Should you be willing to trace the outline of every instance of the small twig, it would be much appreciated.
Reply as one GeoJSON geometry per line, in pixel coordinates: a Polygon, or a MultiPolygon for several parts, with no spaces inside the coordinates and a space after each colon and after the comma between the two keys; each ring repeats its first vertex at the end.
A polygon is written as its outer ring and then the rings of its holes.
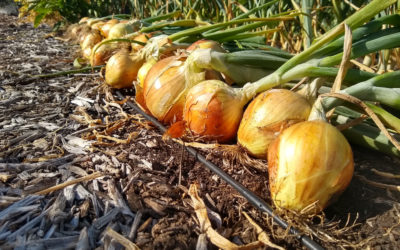
{"type": "Polygon", "coordinates": [[[139,250],[140,248],[135,244],[122,235],[118,233],[109,227],[107,229],[105,234],[108,235],[115,240],[125,247],[126,249],[131,250],[139,250]]]}
{"type": "Polygon", "coordinates": [[[59,158],[47,161],[35,163],[0,163],[0,171],[3,172],[9,172],[7,171],[16,172],[21,172],[25,170],[36,170],[49,166],[58,166],[67,162],[71,161],[76,156],[72,154],[59,158]]]}
{"type": "Polygon", "coordinates": [[[128,236],[129,240],[134,241],[136,237],[136,233],[137,233],[140,222],[143,214],[141,210],[139,210],[136,214],[136,215],[133,222],[128,236]]]}
{"type": "Polygon", "coordinates": [[[348,123],[337,125],[336,128],[341,131],[345,130],[349,128],[359,124],[363,122],[364,120],[368,118],[368,116],[367,115],[363,115],[359,117],[348,122],[348,123]]]}
{"type": "Polygon", "coordinates": [[[400,178],[400,175],[396,175],[391,173],[385,172],[380,171],[373,168],[372,170],[371,168],[371,171],[380,176],[388,178],[393,178],[397,179],[400,178]]]}
{"type": "Polygon", "coordinates": [[[305,77],[301,80],[290,89],[292,91],[294,91],[307,81],[309,78],[307,77],[305,77]]]}
{"type": "Polygon", "coordinates": [[[51,187],[35,193],[35,195],[42,195],[55,191],[62,189],[68,186],[72,185],[85,181],[87,181],[101,177],[105,175],[104,173],[96,172],[96,173],[73,180],[62,183],[53,187],[51,187]]]}
{"type": "Polygon", "coordinates": [[[356,175],[360,180],[366,183],[379,188],[383,188],[395,191],[400,191],[400,186],[393,185],[381,183],[369,180],[365,177],[360,175],[356,175]]]}
{"type": "Polygon", "coordinates": [[[255,228],[257,235],[258,240],[264,244],[266,246],[277,249],[284,250],[284,248],[277,245],[271,242],[268,235],[266,233],[248,214],[244,212],[242,212],[242,213],[253,227],[255,228]]]}
{"type": "Polygon", "coordinates": [[[26,79],[20,81],[19,83],[29,83],[35,80],[43,78],[52,78],[60,76],[85,72],[93,70],[100,69],[106,65],[101,65],[99,66],[91,67],[87,67],[80,69],[69,70],[65,71],[61,71],[47,74],[35,75],[30,78],[26,78],[26,79]]]}

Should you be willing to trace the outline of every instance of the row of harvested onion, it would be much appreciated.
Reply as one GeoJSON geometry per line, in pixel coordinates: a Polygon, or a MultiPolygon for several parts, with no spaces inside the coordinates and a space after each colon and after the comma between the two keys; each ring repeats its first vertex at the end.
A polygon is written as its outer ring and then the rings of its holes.
{"type": "MultiPolygon", "coordinates": [[[[229,62],[218,60],[225,51],[217,42],[201,40],[186,48],[174,44],[165,36],[156,36],[149,40],[150,34],[141,34],[133,38],[147,44],[143,48],[133,47],[132,43],[124,41],[118,44],[101,42],[101,38],[121,38],[136,31],[135,26],[137,22],[121,22],[114,19],[106,22],[93,24],[86,20],[86,28],[78,27],[87,33],[81,43],[83,55],[91,60],[92,66],[107,62],[105,78],[106,83],[115,88],[136,87],[136,100],[143,109],[165,124],[174,126],[183,124],[195,135],[206,141],[231,142],[235,140],[253,156],[268,159],[269,182],[272,200],[277,207],[301,211],[314,203],[317,211],[321,211],[342,193],[349,184],[353,175],[354,167],[351,147],[343,135],[333,126],[320,117],[316,120],[314,115],[310,116],[313,104],[305,95],[284,89],[265,90],[278,85],[279,81],[275,76],[266,77],[252,84],[247,84],[242,88],[233,88],[225,82],[238,82],[237,73],[229,71],[229,62]],[[101,52],[105,55],[96,60],[96,52],[101,52]]],[[[287,81],[299,77],[298,71],[294,69],[279,76],[287,81]]]]}

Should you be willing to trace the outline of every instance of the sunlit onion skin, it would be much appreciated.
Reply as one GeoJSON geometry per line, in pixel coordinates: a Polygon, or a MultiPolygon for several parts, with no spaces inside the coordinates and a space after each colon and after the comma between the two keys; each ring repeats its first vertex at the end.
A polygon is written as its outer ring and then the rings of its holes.
{"type": "Polygon", "coordinates": [[[103,21],[98,21],[100,22],[97,22],[91,25],[91,27],[93,30],[97,30],[101,31],[101,29],[103,26],[104,25],[107,23],[103,21]]]}
{"type": "Polygon", "coordinates": [[[208,40],[202,39],[191,44],[186,50],[186,51],[191,52],[197,49],[207,49],[209,48],[215,51],[222,52],[226,52],[221,46],[218,42],[212,40],[208,40]]]}
{"type": "Polygon", "coordinates": [[[156,62],[157,62],[155,58],[152,57],[146,61],[139,70],[138,72],[137,81],[135,84],[135,99],[138,104],[142,107],[142,109],[148,113],[150,113],[145,103],[144,94],[143,88],[145,79],[149,71],[156,62]]]}
{"type": "Polygon", "coordinates": [[[236,136],[237,131],[243,112],[243,106],[245,105],[245,101],[237,92],[222,81],[214,80],[208,80],[198,84],[189,90],[185,104],[184,111],[184,120],[191,131],[195,134],[202,137],[207,140],[215,140],[219,142],[225,142],[232,141],[236,136]]]}
{"type": "Polygon", "coordinates": [[[101,34],[105,37],[107,38],[109,34],[110,29],[115,25],[119,23],[120,22],[116,19],[112,19],[108,21],[100,28],[100,30],[101,34]]]}
{"type": "Polygon", "coordinates": [[[81,46],[82,50],[83,50],[90,47],[91,48],[93,47],[102,40],[102,37],[99,31],[95,30],[93,30],[85,36],[83,41],[81,42],[81,46]]]}
{"type": "Polygon", "coordinates": [[[111,43],[102,43],[107,40],[104,40],[94,46],[91,52],[92,53],[90,57],[90,62],[92,66],[104,65],[109,59],[109,58],[120,50],[129,50],[130,48],[130,44],[125,42],[111,43]]]}
{"type": "Polygon", "coordinates": [[[87,22],[89,18],[90,17],[82,17],[79,22],[79,24],[82,24],[87,22]]]}
{"type": "Polygon", "coordinates": [[[311,106],[307,99],[297,93],[284,89],[273,89],[260,94],[253,100],[249,104],[245,111],[238,130],[238,143],[245,148],[248,153],[258,158],[266,158],[269,144],[279,135],[279,133],[291,125],[296,123],[307,120],[308,117],[311,110],[311,106]]]}
{"type": "Polygon", "coordinates": [[[108,36],[109,40],[110,39],[120,38],[128,34],[132,33],[136,31],[136,29],[135,25],[134,25],[129,22],[125,23],[121,22],[120,23],[113,25],[109,31],[108,36]]]}
{"type": "Polygon", "coordinates": [[[128,88],[133,86],[133,81],[137,80],[137,74],[139,69],[142,65],[144,61],[142,57],[135,55],[129,55],[128,51],[122,50],[112,56],[109,60],[106,65],[106,69],[105,78],[107,84],[114,88],[128,88]]]}
{"type": "MultiPolygon", "coordinates": [[[[137,36],[132,40],[138,41],[143,43],[147,43],[147,41],[153,36],[150,34],[141,34],[137,36]]],[[[144,47],[143,45],[136,43],[132,43],[132,51],[138,51],[144,47]]]]}
{"type": "Polygon", "coordinates": [[[316,212],[322,210],[337,198],[346,188],[349,184],[352,178],[354,170],[354,165],[351,147],[345,138],[335,127],[324,121],[314,120],[316,121],[307,121],[298,123],[284,130],[281,134],[270,146],[268,153],[268,162],[269,184],[272,200],[277,207],[298,211],[302,210],[315,202],[317,206],[316,212]]]}
{"type": "Polygon", "coordinates": [[[175,122],[181,120],[184,101],[184,97],[187,91],[186,86],[184,70],[184,58],[172,57],[167,57],[157,62],[148,72],[143,85],[144,97],[146,105],[152,114],[154,116],[160,121],[166,124],[175,122]]]}

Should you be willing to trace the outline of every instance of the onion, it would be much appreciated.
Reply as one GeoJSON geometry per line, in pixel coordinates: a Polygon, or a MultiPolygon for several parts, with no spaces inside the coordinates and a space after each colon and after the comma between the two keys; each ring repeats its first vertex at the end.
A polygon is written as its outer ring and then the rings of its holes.
{"type": "Polygon", "coordinates": [[[354,165],[351,147],[345,138],[335,127],[324,121],[315,120],[298,123],[283,131],[279,137],[272,143],[268,151],[268,162],[269,184],[272,200],[277,207],[284,208],[296,211],[300,211],[312,204],[316,202],[317,208],[317,212],[323,209],[338,198],[350,183],[354,170],[354,165]]]}
{"type": "Polygon", "coordinates": [[[103,43],[108,40],[103,40],[94,46],[91,52],[92,52],[90,58],[90,62],[92,66],[96,66],[105,64],[113,54],[117,53],[120,50],[124,50],[122,49],[129,50],[130,48],[130,44],[126,42],[121,42],[103,43]]]}
{"type": "Polygon", "coordinates": [[[83,42],[82,40],[81,46],[82,50],[83,50],[90,47],[91,48],[93,47],[102,40],[102,37],[99,31],[95,30],[93,30],[85,36],[83,42]]]}
{"type": "Polygon", "coordinates": [[[106,66],[105,80],[107,84],[114,88],[125,88],[132,87],[133,81],[137,79],[137,74],[144,61],[143,57],[139,55],[129,55],[128,51],[122,50],[112,56],[107,63],[106,66]]]}
{"type": "Polygon", "coordinates": [[[150,70],[156,62],[157,62],[155,58],[152,57],[146,61],[139,70],[138,72],[137,81],[135,85],[135,93],[136,91],[135,98],[136,102],[142,107],[142,109],[149,113],[150,113],[145,103],[145,101],[143,91],[144,82],[147,75],[150,70]]]}
{"type": "Polygon", "coordinates": [[[138,24],[137,26],[136,22],[131,22],[123,23],[121,22],[117,24],[113,25],[109,31],[108,36],[109,40],[110,39],[120,38],[126,35],[135,32],[138,28],[138,24]]]}
{"type": "Polygon", "coordinates": [[[115,25],[119,23],[120,22],[116,19],[112,19],[108,21],[100,28],[100,30],[102,35],[107,38],[109,34],[110,29],[115,25]]]}
{"type": "Polygon", "coordinates": [[[253,156],[260,158],[265,158],[267,154],[269,144],[286,128],[295,123],[307,120],[308,117],[311,110],[311,106],[307,99],[297,93],[284,89],[273,89],[259,94],[249,105],[245,111],[238,130],[238,143],[248,151],[253,156]]]}
{"type": "Polygon", "coordinates": [[[180,57],[168,57],[161,60],[154,64],[148,72],[143,85],[144,99],[147,107],[153,115],[160,121],[164,123],[172,123],[181,120],[184,101],[184,97],[189,87],[185,80],[184,58],[180,57]]]}
{"type": "Polygon", "coordinates": [[[98,21],[100,22],[97,22],[91,25],[91,27],[93,30],[97,30],[101,31],[101,29],[103,26],[104,25],[107,23],[103,21],[98,21]]]}
{"type": "Polygon", "coordinates": [[[214,51],[222,52],[226,52],[221,46],[218,42],[212,40],[208,40],[202,39],[200,40],[199,40],[190,45],[186,50],[186,51],[191,52],[197,49],[211,49],[214,51]]]}
{"type": "Polygon", "coordinates": [[[79,22],[79,24],[81,24],[86,23],[89,19],[89,17],[82,17],[79,22]]]}
{"type": "Polygon", "coordinates": [[[191,131],[196,134],[202,136],[207,140],[216,140],[219,142],[226,142],[232,140],[236,135],[240,120],[243,114],[243,107],[247,101],[233,88],[221,81],[215,80],[207,80],[209,81],[204,81],[191,88],[187,95],[187,97],[184,108],[184,120],[191,131]]]}
{"type": "MultiPolygon", "coordinates": [[[[149,33],[147,34],[140,34],[132,39],[143,43],[147,43],[147,41],[153,36],[149,33]]],[[[132,50],[134,51],[138,51],[144,47],[143,45],[136,43],[132,43],[132,50]]]]}
{"type": "Polygon", "coordinates": [[[173,123],[182,120],[183,108],[187,93],[192,87],[200,82],[205,80],[209,77],[219,79],[219,74],[215,74],[197,66],[192,57],[178,56],[174,56],[172,57],[168,57],[157,62],[149,71],[145,79],[143,87],[145,103],[150,112],[154,116],[160,121],[166,124],[173,123]]]}

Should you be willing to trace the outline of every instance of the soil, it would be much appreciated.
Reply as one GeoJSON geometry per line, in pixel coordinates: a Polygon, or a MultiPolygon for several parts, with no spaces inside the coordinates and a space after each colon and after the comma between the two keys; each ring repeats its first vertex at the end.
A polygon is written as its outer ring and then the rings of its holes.
{"type": "MultiPolygon", "coordinates": [[[[208,209],[213,228],[226,238],[239,245],[257,241],[257,234],[242,212],[249,214],[268,235],[273,243],[288,249],[304,248],[296,238],[272,222],[271,218],[261,213],[236,191],[186,152],[180,143],[163,138],[163,134],[153,125],[117,98],[114,91],[105,86],[100,72],[88,72],[51,78],[32,79],[33,75],[71,69],[79,47],[52,34],[49,27],[42,25],[35,29],[28,23],[19,22],[15,17],[0,15],[0,148],[0,209],[0,248],[38,248],[121,249],[118,240],[106,233],[108,227],[134,242],[140,249],[193,249],[204,240],[200,226],[188,194],[189,186],[195,182],[208,209]],[[42,195],[12,211],[6,209],[21,200],[25,200],[37,192],[64,182],[90,175],[95,172],[103,172],[105,176],[42,195]]],[[[399,159],[353,145],[355,164],[355,175],[350,185],[337,201],[321,214],[311,217],[275,210],[279,215],[327,249],[347,248],[400,249],[399,159]],[[374,170],[394,174],[398,177],[383,177],[374,170]]],[[[268,188],[267,161],[252,159],[244,151],[232,146],[197,150],[237,181],[271,204],[268,188]]],[[[133,101],[134,90],[124,90],[123,94],[133,101]]],[[[206,239],[207,248],[216,249],[212,243],[206,239]]]]}

